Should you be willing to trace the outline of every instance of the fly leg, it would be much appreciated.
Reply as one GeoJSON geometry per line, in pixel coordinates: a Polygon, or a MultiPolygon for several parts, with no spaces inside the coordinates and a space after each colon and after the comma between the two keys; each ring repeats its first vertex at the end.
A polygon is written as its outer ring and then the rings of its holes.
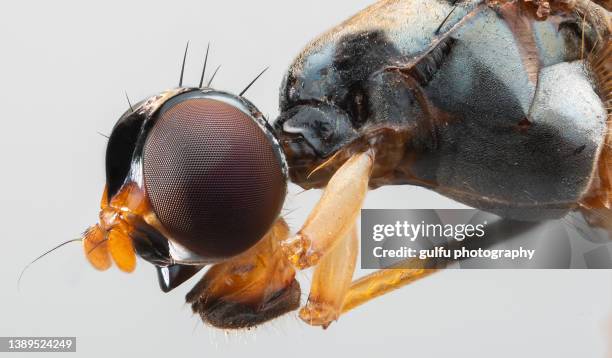
{"type": "MultiPolygon", "coordinates": [[[[389,267],[358,279],[352,282],[345,298],[342,309],[343,314],[376,298],[424,278],[459,261],[453,258],[432,258],[422,259],[410,258],[401,261],[389,267]]],[[[541,222],[521,222],[501,219],[489,224],[486,236],[480,239],[476,246],[470,246],[473,244],[468,240],[457,242],[452,240],[444,246],[449,250],[480,247],[484,249],[503,243],[509,243],[514,239],[520,237],[541,225],[541,222]]]]}
{"type": "Polygon", "coordinates": [[[343,314],[380,296],[384,295],[409,284],[424,278],[447,266],[450,262],[440,260],[436,261],[432,259],[422,260],[409,259],[400,262],[388,268],[381,269],[352,282],[344,300],[341,313],[343,314]]]}
{"type": "Polygon", "coordinates": [[[308,324],[322,326],[326,328],[334,321],[338,319],[341,313],[344,300],[347,292],[351,283],[356,263],[358,248],[358,237],[355,225],[349,232],[320,262],[315,269],[310,292],[307,304],[300,311],[300,318],[308,324]]]}
{"type": "Polygon", "coordinates": [[[218,328],[229,329],[248,328],[277,317],[287,312],[298,309],[300,300],[300,286],[294,278],[296,272],[279,249],[279,243],[288,236],[289,230],[283,219],[278,219],[266,236],[258,243],[246,252],[229,260],[215,265],[209,269],[200,282],[187,294],[186,301],[192,305],[193,312],[199,314],[203,321],[218,328]]]}
{"type": "Polygon", "coordinates": [[[340,167],[330,180],[321,198],[296,236],[282,243],[283,250],[291,263],[300,270],[316,265],[326,255],[343,239],[353,226],[358,216],[368,188],[369,179],[373,165],[374,159],[373,151],[368,151],[354,155],[340,167]]]}
{"type": "Polygon", "coordinates": [[[346,295],[342,308],[342,314],[347,312],[375,298],[383,295],[416,281],[426,277],[437,271],[437,269],[417,268],[401,268],[396,268],[382,269],[359,279],[352,283],[346,295]]]}

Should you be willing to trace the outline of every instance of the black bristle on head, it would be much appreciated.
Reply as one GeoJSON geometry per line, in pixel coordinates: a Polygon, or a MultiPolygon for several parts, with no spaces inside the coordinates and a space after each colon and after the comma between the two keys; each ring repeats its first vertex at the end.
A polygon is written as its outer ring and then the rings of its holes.
{"type": "Polygon", "coordinates": [[[128,103],[129,107],[132,112],[134,112],[134,110],[131,102],[127,93],[128,92],[125,92],[125,96],[128,103]]]}
{"type": "Polygon", "coordinates": [[[199,84],[199,88],[202,88],[203,83],[205,75],[207,64],[210,46],[210,43],[208,43],[204,62],[200,80],[199,84]]]}
{"type": "Polygon", "coordinates": [[[244,95],[249,88],[267,71],[269,67],[267,67],[257,75],[245,88],[241,91],[239,95],[240,97],[244,95]]]}
{"type": "Polygon", "coordinates": [[[210,87],[217,73],[221,66],[220,64],[218,67],[217,65],[217,67],[213,73],[213,74],[209,80],[207,84],[207,87],[210,87]]]}
{"type": "Polygon", "coordinates": [[[179,82],[179,87],[182,87],[183,81],[184,72],[186,59],[187,54],[189,45],[189,41],[188,41],[185,48],[183,60],[181,70],[179,82]]]}

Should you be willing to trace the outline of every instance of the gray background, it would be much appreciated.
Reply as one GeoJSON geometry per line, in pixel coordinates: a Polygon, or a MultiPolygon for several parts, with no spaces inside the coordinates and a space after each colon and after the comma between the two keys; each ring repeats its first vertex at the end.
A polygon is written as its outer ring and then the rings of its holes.
{"type": "MultiPolygon", "coordinates": [[[[303,357],[324,356],[375,356],[544,357],[603,357],[611,347],[612,274],[608,271],[446,271],[349,313],[326,331],[306,326],[292,314],[255,330],[229,333],[205,327],[184,303],[183,297],[195,279],[168,295],[159,291],[152,267],[141,261],[136,273],[127,276],[114,269],[101,274],[89,267],[78,244],[63,248],[30,268],[17,292],[16,279],[21,268],[36,255],[60,242],[74,237],[95,220],[103,182],[103,156],[106,140],[95,131],[108,133],[116,119],[126,108],[124,89],[134,101],[177,84],[184,41],[191,40],[192,47],[186,72],[186,83],[196,84],[207,40],[213,41],[211,65],[224,64],[215,82],[219,89],[238,91],[267,64],[271,69],[247,95],[269,117],[277,115],[277,91],[284,69],[309,39],[367,5],[371,0],[335,1],[324,0],[246,1],[134,1],[5,1],[0,13],[1,194],[2,251],[0,293],[0,335],[78,336],[78,355],[92,357],[127,356],[131,354],[172,357],[279,356],[303,357]]],[[[425,190],[397,186],[370,193],[366,208],[452,208],[461,206],[425,190]]],[[[298,195],[294,187],[286,206],[290,223],[297,228],[320,193],[314,191],[298,195]]],[[[308,284],[308,274],[299,275],[304,285],[308,284]]]]}

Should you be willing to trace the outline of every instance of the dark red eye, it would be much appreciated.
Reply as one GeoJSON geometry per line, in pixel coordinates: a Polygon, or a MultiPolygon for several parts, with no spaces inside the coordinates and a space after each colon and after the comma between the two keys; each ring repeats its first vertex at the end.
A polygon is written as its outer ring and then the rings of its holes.
{"type": "Polygon", "coordinates": [[[265,131],[255,119],[235,106],[220,100],[205,98],[189,98],[166,104],[146,140],[143,154],[144,166],[144,183],[154,211],[166,230],[181,244],[201,256],[215,260],[226,258],[243,252],[255,244],[266,232],[280,213],[286,191],[286,181],[277,147],[265,131]]]}

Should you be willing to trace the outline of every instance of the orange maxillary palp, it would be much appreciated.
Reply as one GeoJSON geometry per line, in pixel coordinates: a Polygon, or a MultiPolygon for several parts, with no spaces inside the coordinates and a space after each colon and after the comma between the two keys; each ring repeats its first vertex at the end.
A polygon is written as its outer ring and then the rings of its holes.
{"type": "Polygon", "coordinates": [[[131,237],[121,230],[117,228],[114,228],[108,234],[108,244],[111,257],[119,269],[124,272],[133,272],[136,265],[136,256],[131,237]]]}
{"type": "Polygon", "coordinates": [[[101,201],[101,211],[113,212],[117,215],[106,216],[113,218],[111,222],[102,222],[88,229],[83,238],[83,243],[86,257],[92,266],[99,270],[107,270],[111,265],[111,259],[121,271],[132,272],[136,265],[136,256],[132,240],[129,234],[132,228],[125,214],[144,215],[148,209],[142,190],[134,183],[127,183],[109,202],[107,189],[105,186],[101,201]]]}
{"type": "Polygon", "coordinates": [[[87,230],[83,238],[83,246],[85,255],[90,264],[97,270],[104,271],[110,268],[111,264],[111,260],[108,249],[108,244],[106,238],[106,232],[101,229],[99,225],[94,225],[87,230]]]}

